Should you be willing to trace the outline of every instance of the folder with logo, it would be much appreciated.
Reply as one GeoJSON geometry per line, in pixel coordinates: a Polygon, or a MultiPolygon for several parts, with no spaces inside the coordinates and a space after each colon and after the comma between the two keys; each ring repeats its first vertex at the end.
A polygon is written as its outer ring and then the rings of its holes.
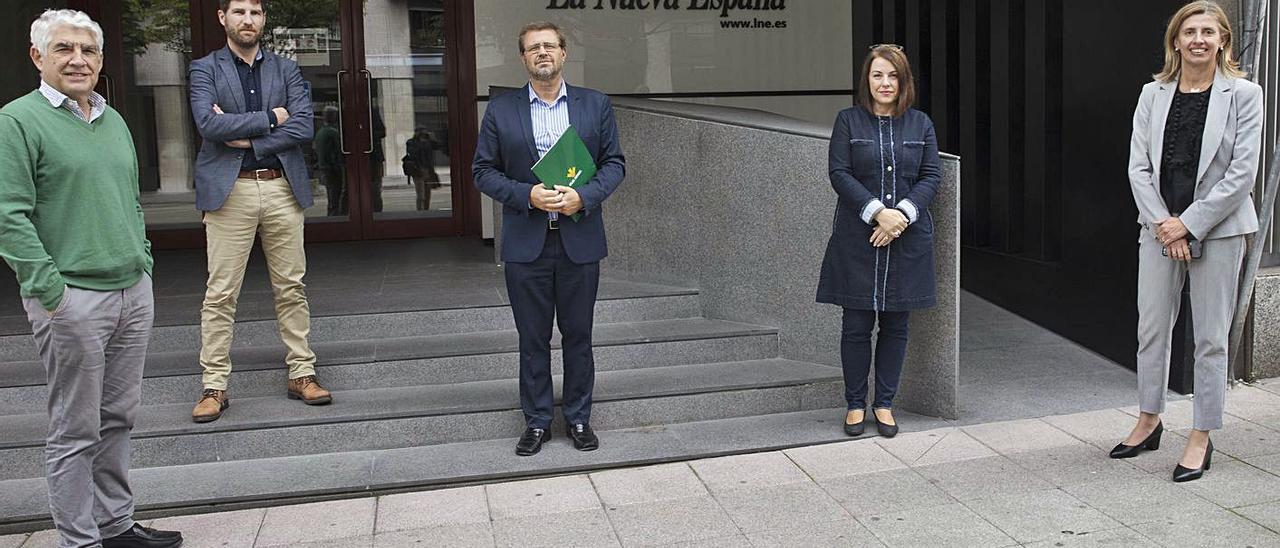
{"type": "MultiPolygon", "coordinates": [[[[566,130],[542,158],[533,166],[532,171],[548,190],[558,185],[576,188],[587,184],[595,174],[597,170],[594,160],[576,130],[571,125],[566,130]]],[[[571,216],[576,222],[583,213],[579,212],[571,216]]]]}

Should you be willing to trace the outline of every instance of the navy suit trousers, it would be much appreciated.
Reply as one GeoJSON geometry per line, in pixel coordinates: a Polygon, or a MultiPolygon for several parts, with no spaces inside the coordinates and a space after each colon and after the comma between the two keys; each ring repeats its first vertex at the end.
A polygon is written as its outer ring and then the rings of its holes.
{"type": "Polygon", "coordinates": [[[506,284],[519,337],[520,391],[521,404],[528,427],[548,429],[552,421],[554,401],[550,352],[553,319],[561,332],[564,368],[563,393],[563,414],[568,424],[589,423],[594,380],[594,362],[592,352],[593,315],[599,282],[599,262],[580,264],[572,262],[565,253],[558,231],[549,231],[539,258],[529,263],[507,262],[505,266],[506,284]]]}

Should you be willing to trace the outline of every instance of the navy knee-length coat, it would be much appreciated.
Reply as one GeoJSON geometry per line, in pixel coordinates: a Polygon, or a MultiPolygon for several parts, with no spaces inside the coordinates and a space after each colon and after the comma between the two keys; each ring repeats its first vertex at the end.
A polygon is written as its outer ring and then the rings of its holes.
{"type": "Polygon", "coordinates": [[[941,182],[940,162],[933,123],[927,115],[912,108],[899,117],[875,116],[859,105],[840,111],[834,124],[829,151],[829,176],[837,197],[832,232],[823,261],[817,293],[817,301],[853,309],[881,311],[904,311],[932,307],[936,301],[933,246],[933,219],[928,210],[941,182]],[[873,215],[882,207],[898,208],[907,216],[910,224],[900,237],[884,247],[876,248],[869,242],[874,226],[873,215]]]}

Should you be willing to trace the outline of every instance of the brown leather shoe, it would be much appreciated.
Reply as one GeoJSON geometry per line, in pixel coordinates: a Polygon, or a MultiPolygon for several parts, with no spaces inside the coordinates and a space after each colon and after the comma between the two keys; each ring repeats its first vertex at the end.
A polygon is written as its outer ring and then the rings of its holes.
{"type": "Polygon", "coordinates": [[[319,405],[331,403],[331,393],[320,385],[315,375],[309,375],[295,379],[290,379],[287,384],[287,396],[291,399],[297,399],[308,405],[319,405]]]}
{"type": "Polygon", "coordinates": [[[192,413],[192,420],[197,423],[204,423],[213,421],[218,419],[221,415],[229,406],[229,399],[225,390],[208,389],[204,389],[201,398],[196,405],[192,413]]]}

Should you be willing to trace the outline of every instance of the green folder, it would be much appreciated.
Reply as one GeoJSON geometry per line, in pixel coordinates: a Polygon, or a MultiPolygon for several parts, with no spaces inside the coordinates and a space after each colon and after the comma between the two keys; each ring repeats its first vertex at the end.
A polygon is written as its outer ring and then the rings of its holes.
{"type": "MultiPolygon", "coordinates": [[[[597,170],[594,160],[576,130],[570,125],[549,150],[531,169],[546,188],[551,189],[558,185],[578,188],[588,183],[595,174],[597,170]]],[[[576,222],[583,213],[579,212],[571,217],[576,222]]]]}

